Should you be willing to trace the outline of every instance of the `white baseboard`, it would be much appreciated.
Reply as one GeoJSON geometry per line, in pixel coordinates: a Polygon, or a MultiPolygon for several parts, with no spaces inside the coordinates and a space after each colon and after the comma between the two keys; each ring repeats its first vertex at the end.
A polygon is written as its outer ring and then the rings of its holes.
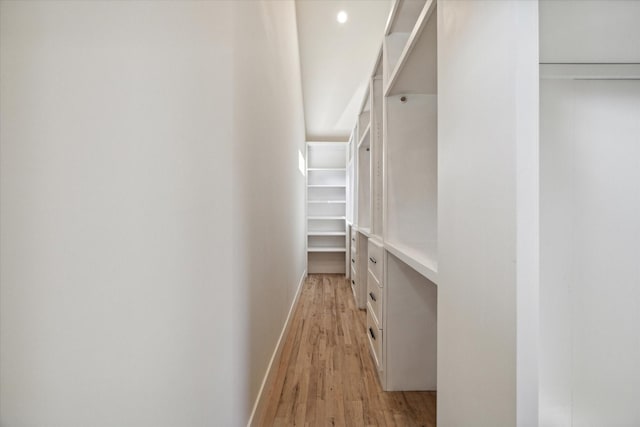
{"type": "Polygon", "coordinates": [[[270,361],[247,424],[248,427],[258,427],[257,423],[259,422],[263,414],[269,396],[264,394],[271,388],[278,367],[281,354],[290,325],[291,319],[295,310],[305,279],[307,275],[306,269],[302,275],[298,284],[297,289],[282,330],[270,361]]]}

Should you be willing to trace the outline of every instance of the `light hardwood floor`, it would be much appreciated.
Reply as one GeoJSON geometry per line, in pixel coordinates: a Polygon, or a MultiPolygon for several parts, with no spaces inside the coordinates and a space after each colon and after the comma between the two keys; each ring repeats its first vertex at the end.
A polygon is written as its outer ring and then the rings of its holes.
{"type": "Polygon", "coordinates": [[[365,333],[366,313],[356,308],[349,283],[342,275],[310,275],[305,282],[282,353],[278,369],[260,425],[267,426],[436,426],[436,392],[383,392],[378,381],[365,333]]]}

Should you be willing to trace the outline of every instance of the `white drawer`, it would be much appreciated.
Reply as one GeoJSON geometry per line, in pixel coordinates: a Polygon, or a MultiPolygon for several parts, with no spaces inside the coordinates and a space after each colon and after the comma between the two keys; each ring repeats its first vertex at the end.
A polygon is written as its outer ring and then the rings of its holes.
{"type": "Polygon", "coordinates": [[[355,228],[353,226],[351,229],[351,239],[352,245],[355,245],[357,238],[357,232],[355,228]]]}
{"type": "Polygon", "coordinates": [[[356,272],[354,267],[352,265],[351,271],[350,282],[350,286],[351,284],[352,288],[355,288],[356,278],[356,272]]]}
{"type": "Polygon", "coordinates": [[[382,289],[377,281],[373,275],[368,271],[367,292],[367,296],[368,310],[370,310],[372,314],[373,319],[379,329],[383,329],[382,314],[383,298],[382,289]]]}
{"type": "Polygon", "coordinates": [[[383,250],[382,246],[378,245],[373,239],[369,239],[368,244],[368,267],[375,277],[380,285],[384,285],[383,276],[383,250]]]}
{"type": "Polygon", "coordinates": [[[352,242],[350,251],[351,257],[355,259],[357,254],[356,245],[353,243],[352,242]]]}
{"type": "Polygon", "coordinates": [[[357,272],[357,257],[355,253],[351,253],[350,256],[349,261],[352,271],[357,272]]]}
{"type": "Polygon", "coordinates": [[[382,347],[383,331],[378,328],[377,327],[370,312],[368,310],[367,315],[367,329],[366,331],[370,346],[373,358],[377,368],[380,370],[382,367],[382,347]]]}

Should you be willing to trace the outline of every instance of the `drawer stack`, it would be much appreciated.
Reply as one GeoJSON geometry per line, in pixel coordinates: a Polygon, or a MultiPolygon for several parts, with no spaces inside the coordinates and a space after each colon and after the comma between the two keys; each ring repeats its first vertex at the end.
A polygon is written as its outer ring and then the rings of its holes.
{"type": "Polygon", "coordinates": [[[357,302],[357,290],[356,286],[357,282],[357,270],[356,266],[357,256],[357,234],[356,230],[352,226],[350,237],[350,245],[349,245],[351,249],[349,258],[350,270],[350,279],[351,287],[357,302]]]}
{"type": "Polygon", "coordinates": [[[368,239],[368,246],[367,291],[367,333],[373,358],[379,371],[381,371],[383,366],[383,309],[384,305],[383,272],[383,249],[382,244],[373,239],[368,239]]]}

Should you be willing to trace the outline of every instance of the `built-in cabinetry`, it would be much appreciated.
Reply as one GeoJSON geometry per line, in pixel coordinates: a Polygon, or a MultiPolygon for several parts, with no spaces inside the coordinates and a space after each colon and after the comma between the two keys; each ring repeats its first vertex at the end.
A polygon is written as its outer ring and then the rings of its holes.
{"type": "Polygon", "coordinates": [[[434,1],[397,1],[393,7],[386,34],[354,132],[358,141],[353,154],[357,161],[351,167],[356,181],[354,199],[356,210],[354,225],[357,253],[353,260],[352,282],[358,307],[367,309],[366,331],[382,385],[385,390],[436,390],[437,272],[437,93],[436,74],[437,28],[434,1]]]}
{"type": "Polygon", "coordinates": [[[347,143],[309,142],[307,146],[307,166],[306,170],[307,190],[307,239],[308,273],[347,273],[346,264],[346,255],[348,244],[346,223],[347,189],[347,178],[346,169],[347,143]]]}
{"type": "Polygon", "coordinates": [[[366,328],[371,354],[384,390],[435,390],[438,377],[438,423],[445,425],[597,425],[640,426],[640,332],[640,99],[640,3],[618,0],[522,2],[395,0],[365,100],[354,127],[349,167],[353,182],[351,227],[353,231],[352,283],[358,306],[367,308],[366,328]]]}

